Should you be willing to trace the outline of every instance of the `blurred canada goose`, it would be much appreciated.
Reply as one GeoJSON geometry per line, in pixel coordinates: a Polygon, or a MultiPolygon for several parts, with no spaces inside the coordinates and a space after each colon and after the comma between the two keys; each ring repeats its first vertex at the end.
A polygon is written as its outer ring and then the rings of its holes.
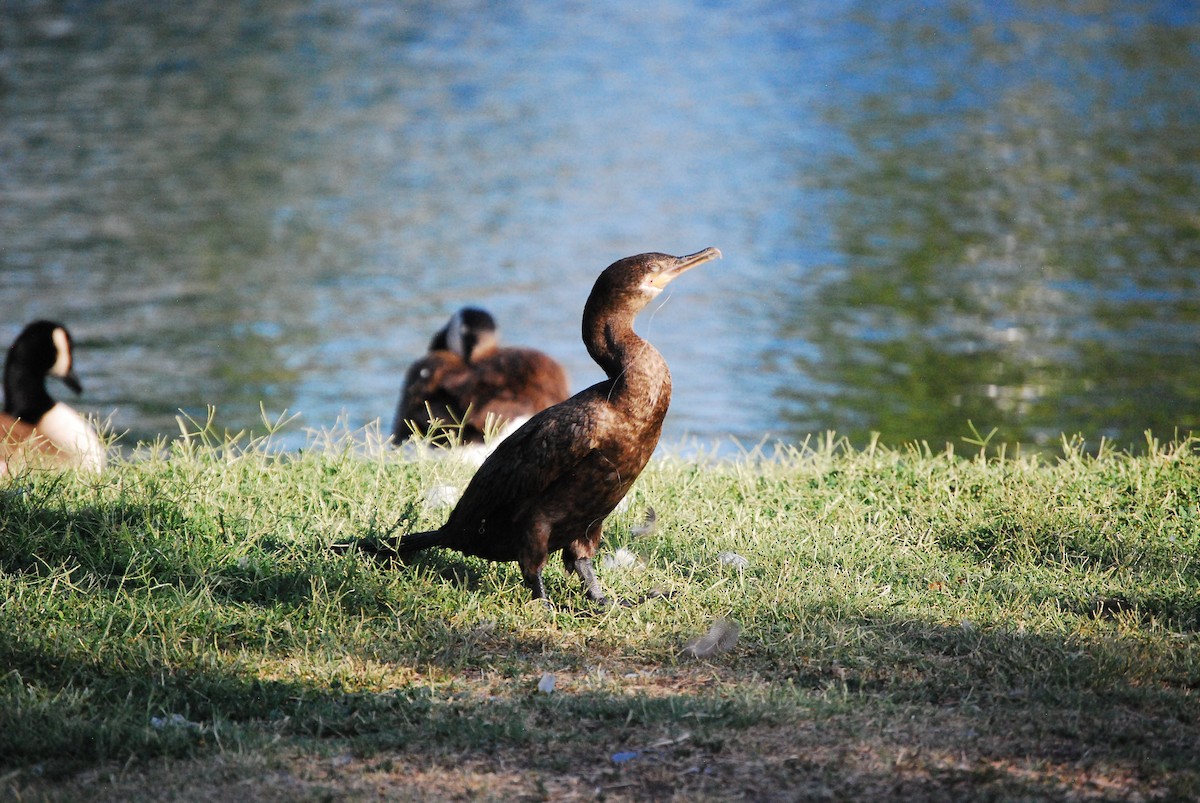
{"type": "Polygon", "coordinates": [[[46,390],[46,376],[60,378],[76,395],[83,390],[73,368],[72,340],[67,328],[55,322],[40,320],[29,324],[17,337],[8,351],[4,369],[4,407],[0,417],[0,477],[28,464],[42,462],[52,465],[72,465],[95,471],[101,470],[105,464],[104,448],[95,429],[71,407],[52,398],[46,390]]]}
{"type": "Polygon", "coordinates": [[[540,351],[522,348],[500,348],[495,320],[487,311],[465,306],[455,313],[447,324],[431,340],[430,351],[408,369],[392,430],[392,441],[399,444],[415,431],[424,435],[435,421],[448,425],[461,424],[461,442],[481,443],[490,420],[495,425],[518,422],[570,396],[567,375],[559,363],[540,351]]]}

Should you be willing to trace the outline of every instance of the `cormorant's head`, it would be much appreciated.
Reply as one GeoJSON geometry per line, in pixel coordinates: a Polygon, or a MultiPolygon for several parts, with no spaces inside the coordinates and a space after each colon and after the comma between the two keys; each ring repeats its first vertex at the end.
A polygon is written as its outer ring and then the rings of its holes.
{"type": "Polygon", "coordinates": [[[82,386],[73,370],[72,339],[67,329],[60,324],[44,319],[29,324],[18,336],[9,349],[6,366],[22,365],[39,374],[59,378],[76,394],[82,392],[82,386]]]}
{"type": "Polygon", "coordinates": [[[614,299],[620,297],[631,299],[639,308],[656,296],[673,280],[688,270],[701,264],[722,257],[721,251],[711,247],[693,254],[678,257],[660,253],[649,253],[628,257],[611,264],[599,277],[593,290],[593,297],[602,296],[614,299]]]}
{"type": "Polygon", "coordinates": [[[680,257],[676,257],[660,254],[654,254],[646,267],[641,289],[656,295],[662,291],[670,282],[688,270],[702,263],[721,258],[723,254],[713,246],[696,253],[680,257]]]}

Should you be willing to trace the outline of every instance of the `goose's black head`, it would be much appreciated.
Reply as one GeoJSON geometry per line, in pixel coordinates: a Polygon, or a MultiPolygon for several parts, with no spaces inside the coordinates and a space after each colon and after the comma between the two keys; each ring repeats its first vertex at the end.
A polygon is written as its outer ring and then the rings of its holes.
{"type": "Polygon", "coordinates": [[[430,350],[448,350],[457,354],[469,363],[489,356],[498,350],[498,329],[494,317],[485,310],[475,307],[463,307],[454,313],[449,322],[435,336],[430,345],[430,350]]]}
{"type": "Polygon", "coordinates": [[[76,393],[81,393],[82,387],[73,369],[73,343],[70,333],[62,324],[46,320],[39,320],[27,325],[10,347],[6,362],[6,374],[15,367],[41,377],[52,376],[60,379],[76,393]]]}
{"type": "Polygon", "coordinates": [[[50,376],[59,378],[76,394],[82,392],[82,387],[73,369],[73,352],[71,335],[63,325],[52,321],[40,320],[27,325],[9,347],[4,370],[5,412],[19,417],[36,419],[54,404],[45,389],[45,377],[50,376]]]}

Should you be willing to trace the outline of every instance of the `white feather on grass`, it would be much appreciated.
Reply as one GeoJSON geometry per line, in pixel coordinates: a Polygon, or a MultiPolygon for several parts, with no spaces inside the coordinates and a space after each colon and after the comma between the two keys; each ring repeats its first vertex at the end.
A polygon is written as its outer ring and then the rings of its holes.
{"type": "Polygon", "coordinates": [[[646,511],[645,518],[642,524],[630,528],[630,535],[636,538],[640,538],[650,535],[656,530],[657,524],[657,513],[653,507],[647,506],[646,511]]]}
{"type": "Polygon", "coordinates": [[[694,638],[688,641],[683,648],[682,652],[683,656],[699,659],[708,658],[731,649],[737,643],[741,628],[736,622],[720,617],[714,621],[705,635],[694,638]]]}

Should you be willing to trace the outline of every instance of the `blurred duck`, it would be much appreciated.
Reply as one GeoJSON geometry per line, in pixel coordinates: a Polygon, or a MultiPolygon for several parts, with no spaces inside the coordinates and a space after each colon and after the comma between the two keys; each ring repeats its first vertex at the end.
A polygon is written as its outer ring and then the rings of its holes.
{"type": "MultiPolygon", "coordinates": [[[[416,432],[424,436],[435,422],[450,426],[461,424],[461,443],[482,443],[488,426],[511,428],[537,412],[569,397],[568,379],[564,370],[554,359],[539,351],[521,348],[499,348],[496,321],[487,311],[466,306],[455,313],[446,325],[431,340],[430,351],[408,369],[393,426],[392,441],[398,445],[416,432]]],[[[446,443],[448,438],[439,436],[434,442],[446,443]]]]}
{"type": "Polygon", "coordinates": [[[99,472],[105,465],[104,448],[96,431],[82,416],[66,404],[54,400],[46,390],[46,376],[60,378],[77,395],[83,389],[73,369],[72,340],[67,328],[55,322],[40,320],[29,324],[18,336],[8,351],[4,369],[4,407],[0,417],[0,477],[12,473],[29,464],[76,466],[99,472]]]}

